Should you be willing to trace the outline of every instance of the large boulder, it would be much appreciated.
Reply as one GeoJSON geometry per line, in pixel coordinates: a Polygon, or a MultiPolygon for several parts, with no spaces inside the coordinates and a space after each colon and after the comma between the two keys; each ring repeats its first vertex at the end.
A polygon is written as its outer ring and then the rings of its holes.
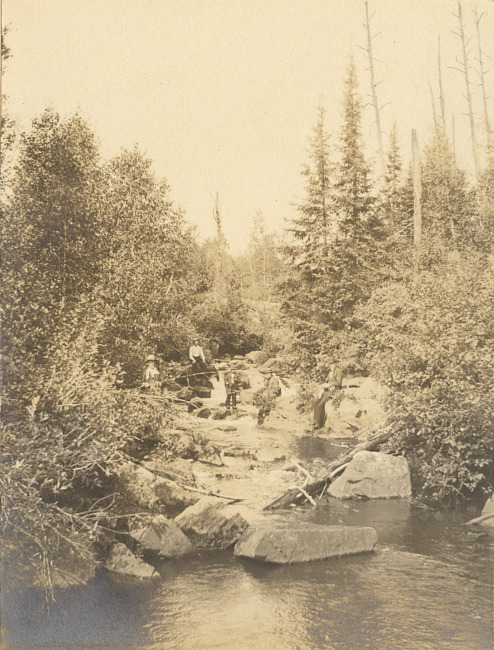
{"type": "Polygon", "coordinates": [[[145,468],[156,474],[160,474],[164,478],[193,487],[195,483],[194,473],[192,467],[193,459],[175,458],[165,460],[161,455],[157,454],[152,456],[147,460],[143,464],[145,468]]]}
{"type": "Polygon", "coordinates": [[[173,516],[177,514],[198,500],[197,495],[177,485],[174,481],[159,477],[147,469],[131,462],[127,462],[120,468],[116,483],[119,507],[120,510],[134,512],[136,507],[144,511],[165,512],[173,516]]]}
{"type": "Polygon", "coordinates": [[[254,364],[258,364],[261,360],[264,354],[261,350],[254,350],[245,355],[245,358],[249,361],[254,364]]]}
{"type": "Polygon", "coordinates": [[[149,524],[141,528],[130,532],[131,537],[140,544],[144,550],[153,552],[163,557],[175,557],[189,553],[192,549],[192,545],[190,541],[176,524],[160,514],[153,518],[149,524]]]}
{"type": "Polygon", "coordinates": [[[344,390],[337,390],[332,393],[332,399],[327,402],[325,407],[326,413],[326,426],[330,436],[338,438],[349,438],[358,437],[359,433],[384,421],[385,417],[385,411],[382,405],[384,398],[384,390],[376,381],[369,377],[355,377],[344,380],[344,390]]]}
{"type": "Polygon", "coordinates": [[[134,555],[124,543],[117,543],[112,548],[105,565],[108,570],[118,573],[138,578],[154,578],[160,576],[153,567],[134,555]]]}
{"type": "Polygon", "coordinates": [[[377,541],[376,531],[371,527],[325,526],[303,522],[295,525],[291,523],[289,527],[273,527],[269,526],[249,527],[236,544],[233,555],[280,564],[299,563],[372,551],[377,541]]]}
{"type": "Polygon", "coordinates": [[[232,512],[228,507],[209,498],[203,498],[194,505],[188,508],[175,518],[175,522],[187,536],[196,548],[223,549],[233,545],[248,526],[248,522],[237,512],[232,512]]]}
{"type": "Polygon", "coordinates": [[[276,373],[282,372],[282,368],[281,363],[278,359],[274,358],[270,358],[264,363],[260,366],[259,370],[261,373],[265,373],[269,371],[276,373]]]}
{"type": "Polygon", "coordinates": [[[205,399],[210,398],[211,396],[211,387],[195,386],[193,390],[195,395],[200,398],[205,399]]]}
{"type": "Polygon", "coordinates": [[[397,457],[378,452],[362,451],[356,453],[343,473],[328,487],[328,494],[341,499],[360,498],[378,499],[383,498],[406,498],[411,496],[411,486],[409,469],[407,460],[403,457],[397,457]]]}

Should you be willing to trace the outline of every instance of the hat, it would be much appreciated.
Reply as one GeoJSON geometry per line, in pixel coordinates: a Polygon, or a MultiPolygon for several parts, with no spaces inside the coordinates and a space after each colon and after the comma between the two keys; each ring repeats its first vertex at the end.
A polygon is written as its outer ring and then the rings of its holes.
{"type": "Polygon", "coordinates": [[[152,355],[148,355],[146,359],[146,362],[155,361],[153,362],[157,361],[155,355],[151,354],[152,355]]]}

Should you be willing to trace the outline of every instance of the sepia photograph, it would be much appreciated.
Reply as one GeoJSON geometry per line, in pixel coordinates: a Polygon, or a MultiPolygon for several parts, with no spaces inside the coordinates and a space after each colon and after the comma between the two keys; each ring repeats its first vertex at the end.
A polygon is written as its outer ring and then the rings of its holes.
{"type": "Polygon", "coordinates": [[[494,637],[494,1],[483,0],[1,0],[1,195],[0,648],[15,650],[493,650],[494,637]]]}

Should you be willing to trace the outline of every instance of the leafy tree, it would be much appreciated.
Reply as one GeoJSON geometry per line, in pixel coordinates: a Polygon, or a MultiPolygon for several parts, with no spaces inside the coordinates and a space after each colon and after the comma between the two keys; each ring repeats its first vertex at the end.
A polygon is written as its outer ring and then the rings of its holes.
{"type": "Polygon", "coordinates": [[[453,501],[462,496],[470,496],[488,488],[494,477],[494,399],[490,384],[494,369],[494,332],[492,318],[494,306],[494,288],[492,259],[471,249],[467,252],[450,254],[445,264],[436,264],[433,268],[412,272],[400,282],[388,282],[374,291],[371,299],[358,311],[358,317],[364,324],[358,334],[374,376],[388,388],[388,411],[393,422],[394,435],[390,443],[390,450],[406,453],[412,465],[415,493],[434,501],[453,501]]]}
{"type": "MultiPolygon", "coordinates": [[[[47,368],[55,335],[70,317],[70,310],[83,296],[91,293],[98,279],[100,254],[98,197],[99,187],[98,152],[94,136],[86,123],[77,115],[65,120],[49,109],[40,118],[33,120],[31,132],[21,135],[19,160],[9,197],[4,206],[2,226],[3,260],[2,308],[5,382],[13,388],[30,377],[35,384],[35,374],[47,368]]],[[[19,390],[26,391],[26,385],[19,390]]]]}
{"type": "MultiPolygon", "coordinates": [[[[178,341],[174,326],[182,322],[178,330],[183,333],[183,316],[193,304],[196,296],[207,289],[210,283],[200,251],[179,210],[175,209],[169,197],[169,189],[165,181],[158,182],[152,170],[151,161],[136,148],[132,151],[125,150],[105,166],[104,173],[107,187],[102,208],[105,219],[105,226],[102,237],[105,254],[104,269],[100,292],[106,312],[110,314],[105,346],[112,358],[132,359],[135,367],[148,350],[158,351],[166,356],[173,355],[188,343],[178,341]]],[[[186,337],[192,336],[192,327],[185,326],[186,337]]]]}

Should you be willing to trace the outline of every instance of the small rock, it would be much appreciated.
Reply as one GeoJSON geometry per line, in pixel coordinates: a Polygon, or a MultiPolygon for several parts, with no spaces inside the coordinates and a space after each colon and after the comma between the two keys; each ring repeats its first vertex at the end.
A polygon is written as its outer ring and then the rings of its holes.
{"type": "Polygon", "coordinates": [[[206,399],[211,397],[211,389],[207,387],[200,386],[196,386],[193,390],[196,396],[200,398],[206,399]]]}
{"type": "Polygon", "coordinates": [[[227,548],[235,543],[248,526],[247,521],[237,512],[232,513],[225,505],[203,498],[197,503],[184,511],[175,518],[175,522],[187,536],[197,548],[218,549],[223,549],[227,548]]]}
{"type": "Polygon", "coordinates": [[[155,552],[163,557],[176,557],[190,552],[192,548],[191,542],[174,522],[161,515],[153,518],[150,524],[135,531],[131,531],[131,535],[145,550],[155,552]]]}
{"type": "Polygon", "coordinates": [[[233,426],[235,425],[224,424],[223,425],[219,425],[217,428],[222,431],[227,432],[232,432],[237,430],[237,427],[233,426]]]}
{"type": "Polygon", "coordinates": [[[209,408],[203,408],[196,410],[194,413],[197,417],[206,419],[210,417],[212,412],[209,408]]]}
{"type": "Polygon", "coordinates": [[[227,408],[223,408],[217,410],[213,412],[212,418],[215,420],[220,420],[224,419],[228,416],[229,412],[227,408]]]}
{"type": "Polygon", "coordinates": [[[153,578],[159,575],[152,566],[148,564],[141,559],[136,557],[122,542],[114,545],[106,562],[107,569],[122,574],[140,578],[153,578]]]}
{"type": "Polygon", "coordinates": [[[189,387],[185,387],[180,390],[176,395],[177,398],[186,401],[191,401],[194,396],[194,391],[190,388],[189,387]]]}

